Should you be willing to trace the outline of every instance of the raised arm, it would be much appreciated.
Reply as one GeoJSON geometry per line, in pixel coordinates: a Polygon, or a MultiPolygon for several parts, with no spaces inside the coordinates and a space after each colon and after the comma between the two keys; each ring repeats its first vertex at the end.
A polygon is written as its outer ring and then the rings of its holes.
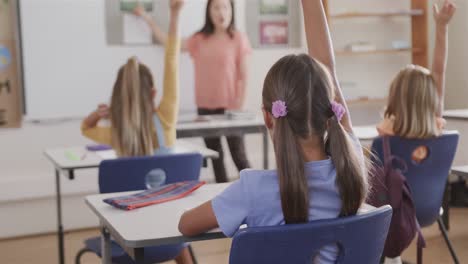
{"type": "MultiPolygon", "coordinates": [[[[156,40],[164,46],[166,46],[168,41],[168,33],[167,33],[160,28],[151,16],[150,14],[146,13],[146,12],[143,6],[140,5],[135,8],[134,13],[136,15],[142,18],[148,25],[151,29],[152,33],[156,40]]],[[[186,40],[182,40],[181,47],[182,51],[186,51],[187,49],[186,40]]],[[[171,12],[171,17],[172,15],[172,10],[171,12]]],[[[172,22],[172,17],[171,20],[172,22]]],[[[171,21],[170,24],[172,23],[171,21]]]]}
{"type": "Polygon", "coordinates": [[[170,0],[171,10],[171,15],[169,29],[169,33],[167,38],[165,54],[165,64],[163,84],[163,95],[159,107],[159,116],[163,125],[171,131],[171,135],[169,138],[166,134],[167,144],[171,147],[175,142],[175,130],[179,106],[179,61],[180,50],[179,29],[179,19],[180,11],[184,3],[184,0],[170,0]]]}
{"type": "Polygon", "coordinates": [[[323,64],[327,67],[331,75],[332,81],[335,87],[335,101],[342,104],[346,108],[346,113],[341,122],[343,126],[348,132],[352,132],[352,126],[348,108],[343,96],[336,74],[334,50],[331,38],[327,19],[322,0],[302,0],[304,16],[304,21],[308,47],[309,55],[323,64]]]}
{"type": "Polygon", "coordinates": [[[441,116],[444,109],[445,80],[447,64],[448,48],[448,25],[454,14],[456,10],[455,6],[451,0],[445,0],[441,8],[435,3],[433,7],[434,13],[434,18],[436,26],[435,46],[433,59],[432,72],[437,88],[438,94],[440,98],[440,103],[437,115],[441,116]]]}

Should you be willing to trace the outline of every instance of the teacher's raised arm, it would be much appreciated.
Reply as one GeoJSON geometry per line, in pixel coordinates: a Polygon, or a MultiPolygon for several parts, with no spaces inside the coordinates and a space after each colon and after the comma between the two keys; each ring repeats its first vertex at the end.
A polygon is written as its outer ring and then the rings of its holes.
{"type": "MultiPolygon", "coordinates": [[[[137,16],[141,17],[148,25],[151,29],[152,33],[154,37],[158,42],[164,46],[166,46],[169,38],[168,33],[162,30],[150,14],[147,13],[142,5],[138,5],[134,10],[133,13],[137,16]]],[[[186,44],[187,40],[183,39],[181,42],[181,47],[182,51],[187,51],[186,44]]],[[[184,2],[182,1],[176,0],[170,2],[170,5],[176,5],[184,2]]]]}

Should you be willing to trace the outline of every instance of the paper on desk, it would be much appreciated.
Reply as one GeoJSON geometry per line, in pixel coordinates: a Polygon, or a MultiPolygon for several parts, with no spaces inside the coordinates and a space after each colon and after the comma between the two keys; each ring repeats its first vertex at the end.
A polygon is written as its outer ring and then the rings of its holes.
{"type": "Polygon", "coordinates": [[[100,158],[104,160],[115,159],[117,158],[116,152],[113,150],[106,150],[104,151],[97,151],[96,153],[100,158]]]}
{"type": "Polygon", "coordinates": [[[132,14],[128,13],[123,13],[123,44],[152,44],[152,35],[150,27],[140,18],[132,14]]]}

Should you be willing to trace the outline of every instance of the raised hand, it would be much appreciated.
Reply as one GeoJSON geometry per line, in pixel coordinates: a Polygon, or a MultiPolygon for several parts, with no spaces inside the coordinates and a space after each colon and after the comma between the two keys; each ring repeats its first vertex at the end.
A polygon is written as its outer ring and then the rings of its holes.
{"type": "Polygon", "coordinates": [[[435,20],[438,25],[448,25],[456,11],[456,7],[452,0],[444,0],[443,4],[441,6],[436,3],[433,5],[434,17],[435,20]]]}
{"type": "Polygon", "coordinates": [[[170,5],[171,11],[175,12],[179,12],[185,3],[185,0],[170,0],[170,5]]]}
{"type": "Polygon", "coordinates": [[[106,104],[99,104],[97,109],[96,112],[100,118],[104,118],[105,119],[109,118],[110,110],[109,106],[106,104]]]}
{"type": "Polygon", "coordinates": [[[137,16],[141,17],[145,15],[146,13],[146,12],[143,6],[141,5],[137,5],[133,11],[133,13],[137,16]]]}

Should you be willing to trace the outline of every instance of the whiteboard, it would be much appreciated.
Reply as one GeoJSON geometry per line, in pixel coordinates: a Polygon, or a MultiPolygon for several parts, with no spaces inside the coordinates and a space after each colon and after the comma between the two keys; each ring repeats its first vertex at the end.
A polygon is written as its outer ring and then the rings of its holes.
{"type": "MultiPolygon", "coordinates": [[[[118,1],[116,0],[20,0],[22,47],[24,71],[24,81],[27,119],[40,119],[78,117],[83,117],[96,108],[97,104],[109,102],[118,69],[126,62],[128,58],[135,55],[144,63],[150,67],[154,75],[159,99],[162,93],[164,50],[160,45],[142,45],[138,46],[108,45],[106,38],[105,1],[118,1]]],[[[180,111],[191,111],[195,110],[193,65],[188,54],[182,54],[180,64],[180,80],[181,94],[180,111]]],[[[183,10],[180,21],[182,36],[187,37],[201,28],[204,22],[204,16],[206,0],[189,0],[183,10]]],[[[155,0],[155,12],[161,12],[161,17],[168,16],[168,0],[155,0]]],[[[166,30],[168,21],[161,26],[166,30]]]]}

